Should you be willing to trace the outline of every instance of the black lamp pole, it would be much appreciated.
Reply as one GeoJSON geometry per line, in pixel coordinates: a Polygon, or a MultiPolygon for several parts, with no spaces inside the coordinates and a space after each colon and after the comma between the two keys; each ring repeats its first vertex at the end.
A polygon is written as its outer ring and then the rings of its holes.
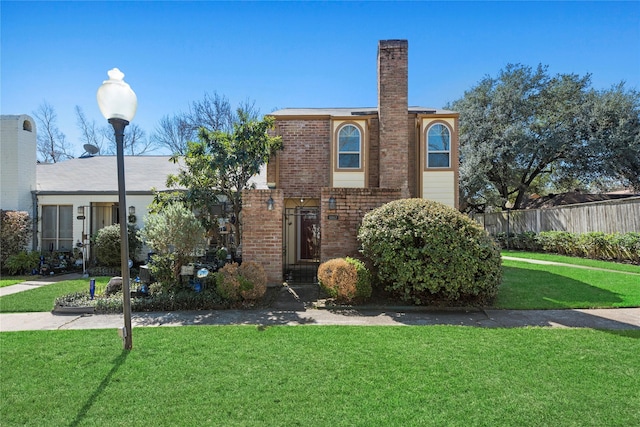
{"type": "Polygon", "coordinates": [[[119,202],[119,215],[121,250],[121,267],[123,298],[124,326],[124,349],[128,350],[132,349],[131,301],[130,288],[129,257],[128,234],[128,228],[127,224],[125,179],[124,166],[124,129],[130,123],[126,120],[117,118],[112,118],[107,121],[113,126],[115,134],[117,153],[118,186],[119,202]]]}

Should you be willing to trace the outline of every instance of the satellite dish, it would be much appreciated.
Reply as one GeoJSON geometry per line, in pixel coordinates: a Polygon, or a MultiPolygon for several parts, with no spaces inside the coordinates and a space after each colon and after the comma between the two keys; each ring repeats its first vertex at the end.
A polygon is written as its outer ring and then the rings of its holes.
{"type": "Polygon", "coordinates": [[[99,152],[99,148],[91,144],[84,144],[83,147],[86,153],[87,153],[91,156],[96,154],[99,152]]]}

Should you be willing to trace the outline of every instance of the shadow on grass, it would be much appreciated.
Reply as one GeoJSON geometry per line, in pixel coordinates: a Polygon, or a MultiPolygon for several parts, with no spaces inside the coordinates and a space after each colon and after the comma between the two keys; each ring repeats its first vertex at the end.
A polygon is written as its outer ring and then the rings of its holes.
{"type": "Polygon", "coordinates": [[[565,276],[523,267],[517,267],[503,266],[503,280],[494,307],[508,309],[540,309],[583,308],[606,308],[613,307],[623,302],[618,294],[565,276]]]}
{"type": "Polygon", "coordinates": [[[124,363],[129,353],[127,350],[122,350],[121,354],[113,360],[113,366],[112,368],[101,382],[96,389],[89,397],[74,419],[70,424],[70,426],[77,426],[80,424],[96,401],[108,386],[113,376],[124,363]]]}

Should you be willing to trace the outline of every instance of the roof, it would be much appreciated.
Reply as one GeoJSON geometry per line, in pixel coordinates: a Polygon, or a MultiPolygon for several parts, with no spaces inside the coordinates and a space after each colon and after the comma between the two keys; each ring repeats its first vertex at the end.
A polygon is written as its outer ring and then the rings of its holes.
{"type": "MultiPolygon", "coordinates": [[[[352,107],[350,108],[287,108],[275,111],[269,114],[270,115],[275,117],[294,116],[337,116],[342,117],[349,116],[378,115],[378,107],[352,107]]],[[[458,114],[454,111],[425,107],[413,106],[408,108],[408,113],[419,114],[458,114]]]]}
{"type": "MultiPolygon", "coordinates": [[[[36,165],[36,187],[38,194],[113,194],[118,192],[117,161],[116,156],[95,156],[77,158],[55,163],[41,163],[36,165]]],[[[174,163],[169,160],[171,156],[124,156],[126,189],[127,194],[151,194],[151,188],[161,191],[168,190],[166,179],[169,174],[177,174],[180,169],[180,163],[174,163]]],[[[263,167],[260,174],[251,180],[259,188],[267,189],[265,167],[263,167]]]]}

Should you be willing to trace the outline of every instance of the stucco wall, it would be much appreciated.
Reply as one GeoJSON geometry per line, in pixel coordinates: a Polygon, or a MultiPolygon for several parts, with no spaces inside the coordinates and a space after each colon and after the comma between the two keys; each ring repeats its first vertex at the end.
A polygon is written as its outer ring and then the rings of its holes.
{"type": "Polygon", "coordinates": [[[26,211],[32,216],[33,207],[31,191],[35,189],[36,183],[36,161],[37,157],[36,136],[36,123],[29,115],[2,115],[0,122],[0,198],[1,208],[5,210],[13,210],[26,211]]]}

